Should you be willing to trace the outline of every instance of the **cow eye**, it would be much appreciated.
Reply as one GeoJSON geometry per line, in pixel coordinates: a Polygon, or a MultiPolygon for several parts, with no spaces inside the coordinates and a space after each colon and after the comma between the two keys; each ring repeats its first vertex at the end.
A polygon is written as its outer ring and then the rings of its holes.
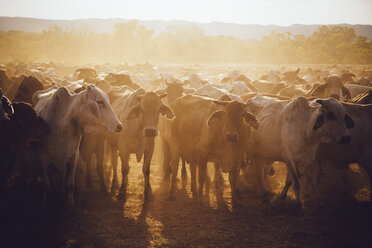
{"type": "Polygon", "coordinates": [[[335,120],[335,117],[333,113],[331,112],[327,112],[327,119],[330,120],[335,120]]]}
{"type": "Polygon", "coordinates": [[[104,102],[102,101],[97,101],[98,104],[103,105],[104,105],[104,102]]]}

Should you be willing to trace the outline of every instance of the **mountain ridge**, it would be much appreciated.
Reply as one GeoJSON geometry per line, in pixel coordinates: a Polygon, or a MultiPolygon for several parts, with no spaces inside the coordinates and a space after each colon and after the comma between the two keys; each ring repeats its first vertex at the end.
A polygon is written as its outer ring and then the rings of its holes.
{"type": "MultiPolygon", "coordinates": [[[[274,30],[281,32],[290,32],[293,34],[301,34],[308,35],[314,32],[317,28],[324,24],[293,24],[288,26],[284,26],[272,24],[268,25],[254,24],[244,24],[230,23],[215,21],[207,23],[196,22],[180,20],[138,20],[140,24],[145,26],[153,30],[155,36],[159,34],[169,26],[196,26],[204,30],[205,34],[214,36],[223,35],[230,35],[237,38],[244,39],[260,39],[274,30]]],[[[0,31],[4,31],[17,30],[27,32],[41,32],[55,25],[65,29],[78,29],[86,27],[97,33],[110,32],[113,30],[114,25],[118,22],[127,22],[133,19],[115,18],[109,18],[105,19],[99,18],[93,18],[69,20],[64,20],[42,19],[23,17],[10,17],[0,16],[0,31]]],[[[328,24],[325,26],[334,26],[336,25],[354,28],[357,35],[361,35],[366,36],[370,41],[372,38],[372,25],[364,24],[352,24],[343,23],[339,24],[328,24]]]]}

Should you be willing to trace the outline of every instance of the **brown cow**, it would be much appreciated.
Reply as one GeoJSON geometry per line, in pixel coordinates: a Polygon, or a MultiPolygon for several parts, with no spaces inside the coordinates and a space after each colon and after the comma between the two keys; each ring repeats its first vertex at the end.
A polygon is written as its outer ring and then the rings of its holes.
{"type": "Polygon", "coordinates": [[[229,172],[229,176],[232,193],[232,199],[234,206],[237,202],[237,194],[236,185],[238,168],[242,163],[245,155],[246,147],[246,142],[249,136],[250,130],[247,124],[258,129],[258,123],[255,117],[251,114],[246,112],[243,103],[236,101],[219,101],[205,97],[193,95],[187,95],[176,100],[174,106],[176,118],[172,124],[172,141],[170,145],[172,177],[170,191],[170,196],[173,197],[175,189],[175,183],[177,175],[179,158],[182,154],[190,163],[192,182],[191,188],[194,196],[202,197],[203,187],[206,182],[206,166],[209,161],[219,165],[224,172],[229,172]],[[196,164],[199,168],[199,189],[197,195],[196,180],[196,164]]]}

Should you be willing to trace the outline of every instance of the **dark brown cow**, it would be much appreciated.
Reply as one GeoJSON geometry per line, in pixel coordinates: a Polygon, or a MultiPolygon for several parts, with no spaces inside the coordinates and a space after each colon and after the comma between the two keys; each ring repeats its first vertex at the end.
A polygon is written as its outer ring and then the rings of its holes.
{"type": "Polygon", "coordinates": [[[32,97],[35,92],[39,90],[43,90],[44,88],[41,82],[36,78],[32,76],[28,76],[30,77],[25,77],[19,86],[13,99],[13,101],[19,102],[21,101],[29,103],[32,103],[32,97]]]}
{"type": "Polygon", "coordinates": [[[0,159],[1,163],[0,174],[0,187],[3,187],[6,183],[7,179],[17,170],[18,177],[22,179],[20,181],[23,185],[27,186],[30,181],[36,181],[38,177],[41,177],[41,170],[36,156],[42,147],[42,143],[49,131],[49,127],[42,118],[37,116],[33,108],[28,104],[22,102],[18,103],[13,103],[11,108],[14,108],[14,114],[12,114],[6,124],[2,120],[0,126],[1,139],[0,150],[0,159]]]}

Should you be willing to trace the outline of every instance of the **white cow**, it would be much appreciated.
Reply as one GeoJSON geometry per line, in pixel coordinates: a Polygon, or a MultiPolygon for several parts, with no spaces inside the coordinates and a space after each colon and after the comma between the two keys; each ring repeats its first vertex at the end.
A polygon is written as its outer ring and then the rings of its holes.
{"type": "Polygon", "coordinates": [[[349,128],[353,127],[353,120],[347,114],[343,105],[335,99],[316,100],[316,102],[309,102],[303,97],[299,97],[294,100],[280,100],[263,96],[256,96],[246,102],[247,110],[253,113],[258,119],[260,123],[260,127],[256,130],[252,130],[251,137],[251,143],[248,148],[248,152],[253,157],[260,157],[267,161],[281,161],[286,163],[288,172],[285,186],[280,196],[285,199],[288,188],[293,184],[297,205],[301,208],[299,177],[303,174],[308,179],[317,194],[314,177],[310,174],[310,168],[314,163],[318,147],[321,142],[328,143],[332,141],[343,143],[350,143],[351,138],[349,128]]]}
{"type": "MultiPolygon", "coordinates": [[[[113,133],[121,131],[122,125],[111,108],[108,97],[103,91],[92,85],[88,85],[87,89],[77,94],[72,94],[64,87],[54,87],[48,90],[36,92],[33,97],[35,109],[38,115],[42,117],[51,128],[51,134],[46,138],[45,151],[41,156],[41,162],[43,166],[43,179],[47,190],[51,187],[60,191],[60,196],[63,200],[67,190],[68,202],[71,207],[74,203],[75,174],[79,155],[79,147],[81,138],[83,133],[90,133],[94,134],[106,131],[113,133]]],[[[45,195],[45,201],[47,196],[45,195]]]]}

